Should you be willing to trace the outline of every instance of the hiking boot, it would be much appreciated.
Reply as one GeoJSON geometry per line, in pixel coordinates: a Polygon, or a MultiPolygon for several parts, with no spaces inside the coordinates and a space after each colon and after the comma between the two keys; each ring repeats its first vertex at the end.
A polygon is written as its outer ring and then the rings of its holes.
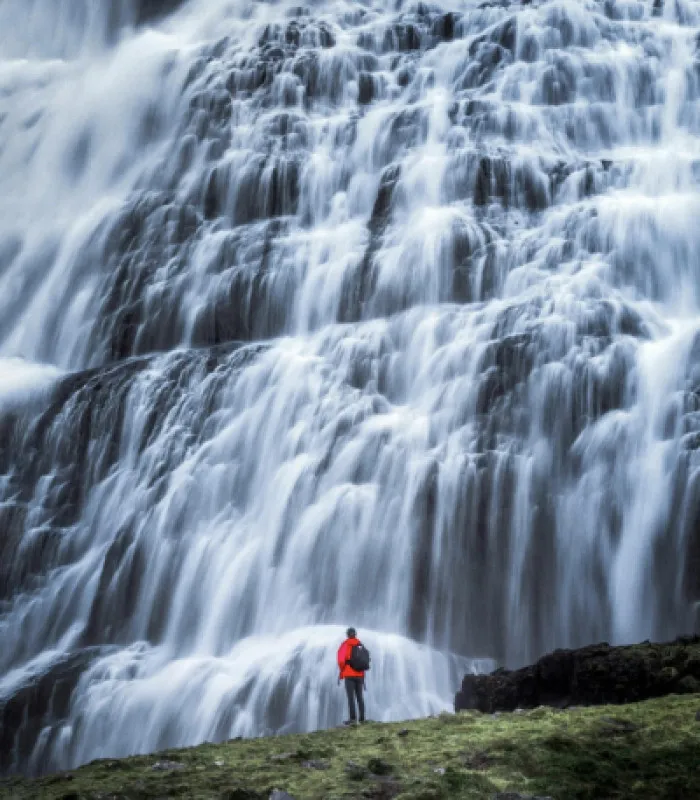
{"type": "Polygon", "coordinates": [[[357,724],[357,721],[355,720],[346,720],[341,723],[345,726],[353,726],[357,724]]]}

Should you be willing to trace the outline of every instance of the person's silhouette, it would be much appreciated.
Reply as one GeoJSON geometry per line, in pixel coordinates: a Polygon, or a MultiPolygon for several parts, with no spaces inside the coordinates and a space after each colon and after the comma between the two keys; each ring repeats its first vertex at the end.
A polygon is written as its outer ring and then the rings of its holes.
{"type": "Polygon", "coordinates": [[[359,723],[365,722],[364,683],[365,671],[369,666],[369,654],[357,637],[356,630],[351,627],[346,631],[347,639],[340,645],[337,655],[338,666],[340,671],[339,679],[344,680],[348,700],[349,718],[342,724],[349,725],[357,722],[356,701],[359,712],[359,723]],[[359,669],[363,665],[364,669],[359,669]]]}

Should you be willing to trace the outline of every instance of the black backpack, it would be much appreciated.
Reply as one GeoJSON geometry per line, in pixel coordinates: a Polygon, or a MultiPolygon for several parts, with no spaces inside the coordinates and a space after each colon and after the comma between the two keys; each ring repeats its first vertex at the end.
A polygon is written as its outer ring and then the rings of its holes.
{"type": "Polygon", "coordinates": [[[369,670],[371,661],[369,652],[362,643],[352,646],[350,658],[348,662],[350,667],[355,671],[362,672],[369,670]]]}

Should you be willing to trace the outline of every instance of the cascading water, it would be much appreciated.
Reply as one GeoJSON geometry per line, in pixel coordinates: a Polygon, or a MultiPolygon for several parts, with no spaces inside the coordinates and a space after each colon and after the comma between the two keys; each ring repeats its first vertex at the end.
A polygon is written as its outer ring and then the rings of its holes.
{"type": "Polygon", "coordinates": [[[700,591],[700,3],[690,0],[415,3],[336,0],[308,4],[207,0],[180,2],[5,0],[0,16],[0,770],[42,771],[111,756],[217,739],[331,725],[341,720],[343,695],[335,684],[334,653],[346,625],[355,624],[374,655],[368,691],[372,716],[385,719],[427,714],[449,706],[462,673],[498,660],[517,665],[557,646],[670,637],[693,628],[700,591]]]}

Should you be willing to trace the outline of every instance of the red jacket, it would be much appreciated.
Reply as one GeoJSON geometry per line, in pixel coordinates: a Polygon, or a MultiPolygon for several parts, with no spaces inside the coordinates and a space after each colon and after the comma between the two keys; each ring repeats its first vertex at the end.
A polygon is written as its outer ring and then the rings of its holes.
{"type": "Polygon", "coordinates": [[[340,678],[343,679],[349,677],[364,677],[364,672],[355,670],[347,663],[351,656],[352,648],[361,642],[356,638],[352,638],[346,640],[341,644],[337,654],[337,660],[340,671],[340,678]]]}

